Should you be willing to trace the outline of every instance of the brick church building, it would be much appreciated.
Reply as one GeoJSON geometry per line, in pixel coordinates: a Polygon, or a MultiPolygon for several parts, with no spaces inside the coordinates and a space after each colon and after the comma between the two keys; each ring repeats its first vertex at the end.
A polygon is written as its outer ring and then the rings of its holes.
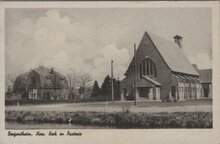
{"type": "Polygon", "coordinates": [[[178,100],[199,99],[201,96],[201,86],[198,72],[192,65],[184,54],[182,48],[182,37],[178,35],[174,36],[174,42],[168,40],[151,33],[145,32],[136,52],[136,56],[132,60],[128,68],[125,73],[125,78],[121,82],[121,99],[128,100],[133,100],[136,92],[136,99],[139,100],[178,100]]]}

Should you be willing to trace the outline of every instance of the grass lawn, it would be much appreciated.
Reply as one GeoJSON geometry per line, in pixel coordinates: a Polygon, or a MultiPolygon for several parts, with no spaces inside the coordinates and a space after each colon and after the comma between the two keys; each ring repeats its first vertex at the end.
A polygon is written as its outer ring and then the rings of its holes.
{"type": "Polygon", "coordinates": [[[212,112],[212,100],[192,100],[190,101],[170,102],[152,101],[147,101],[137,102],[137,106],[136,104],[135,106],[133,101],[120,102],[118,101],[112,102],[108,102],[106,106],[106,102],[75,103],[71,103],[65,104],[67,103],[57,104],[51,104],[31,105],[10,106],[6,106],[5,110],[8,111],[38,111],[62,111],[66,112],[77,111],[89,111],[102,112],[106,111],[111,112],[119,112],[123,110],[124,109],[128,109],[132,112],[190,112],[195,111],[193,112],[199,111],[208,112],[212,112]]]}
{"type": "MultiPolygon", "coordinates": [[[[54,123],[55,125],[58,123],[63,123],[67,124],[70,123],[78,125],[87,126],[93,126],[102,127],[104,126],[116,128],[212,128],[212,100],[193,100],[189,101],[171,102],[150,101],[146,101],[138,102],[136,106],[133,101],[119,102],[101,102],[79,103],[72,103],[50,104],[31,105],[9,106],[5,106],[6,121],[21,122],[32,122],[36,123],[40,122],[47,125],[47,123],[54,123]]],[[[17,128],[18,124],[17,123],[10,128],[17,128]]],[[[49,125],[50,128],[54,127],[53,125],[49,125]]],[[[28,128],[33,128],[29,124],[28,128]]],[[[63,128],[67,126],[65,125],[60,127],[63,128]]]]}
{"type": "MultiPolygon", "coordinates": [[[[184,106],[191,106],[208,105],[212,105],[212,99],[203,99],[199,100],[190,100],[186,101],[170,102],[154,101],[138,101],[136,106],[134,107],[167,107],[184,106]]],[[[134,106],[134,101],[127,101],[123,102],[119,101],[113,102],[109,101],[111,102],[108,102],[108,106],[112,106],[115,107],[119,106],[121,107],[123,105],[134,106]]],[[[106,104],[106,102],[92,102],[90,103],[81,103],[81,105],[86,106],[96,106],[94,107],[105,106],[106,104]]]]}

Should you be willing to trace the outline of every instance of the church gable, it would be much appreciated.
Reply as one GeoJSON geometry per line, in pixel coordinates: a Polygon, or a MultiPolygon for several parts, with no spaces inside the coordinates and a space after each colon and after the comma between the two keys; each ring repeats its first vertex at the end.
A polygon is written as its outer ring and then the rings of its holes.
{"type": "MultiPolygon", "coordinates": [[[[136,63],[138,79],[140,79],[141,75],[149,75],[155,79],[159,78],[163,75],[164,77],[164,71],[170,71],[169,67],[166,64],[162,57],[153,43],[148,35],[144,34],[144,35],[137,49],[136,54],[136,63]],[[149,65],[146,64],[150,63],[149,64],[149,65]],[[145,68],[148,67],[150,68],[145,68]]],[[[125,75],[129,77],[133,75],[134,67],[134,58],[133,58],[129,66],[127,71],[126,71],[125,75]]]]}
{"type": "MultiPolygon", "coordinates": [[[[165,65],[166,69],[169,69],[170,71],[177,72],[185,74],[197,76],[199,75],[197,71],[192,66],[180,47],[175,43],[153,34],[146,31],[137,49],[136,54],[136,60],[137,64],[139,64],[141,60],[148,59],[153,61],[153,63],[157,63],[157,65],[165,65]]],[[[130,72],[132,75],[132,69],[134,69],[134,56],[125,74],[127,76],[130,72]]],[[[140,68],[137,70],[141,70],[141,64],[136,66],[140,68]]]]}
{"type": "Polygon", "coordinates": [[[134,63],[134,56],[125,74],[126,76],[122,83],[121,82],[121,87],[123,95],[133,95],[134,98],[135,85],[136,83],[137,97],[146,98],[149,100],[163,99],[162,100],[171,98],[180,99],[184,99],[183,95],[187,98],[198,98],[199,93],[195,94],[195,86],[197,90],[200,90],[196,86],[199,85],[196,79],[198,77],[198,73],[196,71],[185,56],[181,48],[181,41],[180,43],[182,37],[178,37],[179,41],[178,40],[179,44],[165,39],[150,33],[145,32],[136,51],[136,63],[134,63]],[[180,82],[181,76],[184,76],[184,79],[189,79],[190,82],[185,81],[186,84],[180,82]],[[187,87],[187,85],[192,82],[197,84],[191,85],[187,87]],[[182,92],[183,87],[187,89],[187,92],[182,92]],[[189,89],[193,89],[191,93],[188,92],[189,89]],[[173,76],[175,73],[175,79],[173,76]],[[136,72],[134,71],[136,67],[136,72]],[[135,78],[137,80],[134,82],[135,78]]]}

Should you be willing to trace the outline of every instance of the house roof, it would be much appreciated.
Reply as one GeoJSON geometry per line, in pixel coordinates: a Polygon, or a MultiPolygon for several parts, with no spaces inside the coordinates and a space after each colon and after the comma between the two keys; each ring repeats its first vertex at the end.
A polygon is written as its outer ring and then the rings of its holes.
{"type": "MultiPolygon", "coordinates": [[[[52,68],[50,70],[48,67],[40,66],[34,69],[33,70],[39,74],[41,76],[47,76],[51,74],[52,68]]],[[[59,77],[64,78],[65,78],[63,75],[58,72],[54,70],[53,69],[53,74],[54,74],[59,77]]]]}
{"type": "Polygon", "coordinates": [[[156,47],[161,55],[168,66],[172,71],[177,72],[193,75],[199,75],[197,71],[195,69],[191,64],[187,58],[184,54],[183,50],[175,43],[169,40],[163,38],[151,33],[147,32],[145,33],[149,35],[149,36],[156,47]]]}
{"type": "Polygon", "coordinates": [[[25,84],[27,81],[27,76],[29,73],[30,72],[26,72],[26,73],[19,75],[16,79],[14,83],[14,89],[18,88],[17,87],[17,84],[21,85],[20,86],[25,84]]]}
{"type": "Polygon", "coordinates": [[[63,77],[63,75],[59,73],[54,70],[53,69],[53,74],[51,73],[51,69],[48,68],[43,66],[40,66],[34,69],[31,69],[31,70],[25,73],[18,76],[17,78],[17,82],[20,83],[22,80],[24,84],[26,81],[26,79],[30,72],[31,73],[33,71],[37,73],[38,74],[40,78],[41,84],[43,86],[47,85],[48,82],[47,79],[53,77],[55,74],[55,76],[66,80],[67,81],[65,77],[64,75],[63,77]]]}
{"type": "Polygon", "coordinates": [[[54,69],[52,74],[52,68],[50,69],[46,67],[42,66],[40,66],[32,70],[38,73],[40,77],[41,83],[41,85],[43,85],[47,84],[47,79],[52,77],[54,76],[64,79],[66,78],[61,74],[60,73],[55,71],[54,69]]]}
{"type": "Polygon", "coordinates": [[[200,75],[201,84],[202,83],[212,83],[212,69],[200,69],[202,70],[198,70],[198,71],[200,75]]]}

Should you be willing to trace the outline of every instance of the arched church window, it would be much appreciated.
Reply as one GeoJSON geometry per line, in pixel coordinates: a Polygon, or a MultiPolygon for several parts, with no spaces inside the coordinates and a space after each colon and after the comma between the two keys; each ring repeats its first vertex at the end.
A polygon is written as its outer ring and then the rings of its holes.
{"type": "Polygon", "coordinates": [[[143,75],[154,76],[152,77],[157,77],[157,71],[155,63],[151,60],[152,59],[147,58],[143,60],[142,60],[140,64],[139,73],[140,77],[143,75]]]}

